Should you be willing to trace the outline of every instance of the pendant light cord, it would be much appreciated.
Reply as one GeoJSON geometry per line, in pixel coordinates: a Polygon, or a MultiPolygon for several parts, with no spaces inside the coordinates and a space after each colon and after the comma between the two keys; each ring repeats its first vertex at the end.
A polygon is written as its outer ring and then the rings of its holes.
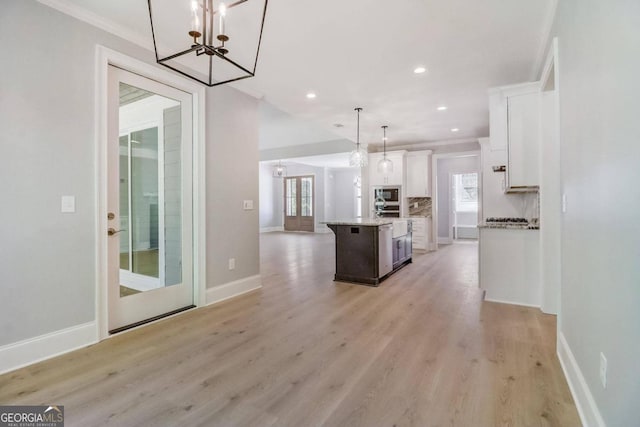
{"type": "Polygon", "coordinates": [[[359,117],[360,115],[360,111],[363,109],[360,107],[355,108],[355,109],[357,112],[357,145],[356,149],[357,149],[359,153],[359,148],[360,144],[359,141],[360,121],[359,117]]]}

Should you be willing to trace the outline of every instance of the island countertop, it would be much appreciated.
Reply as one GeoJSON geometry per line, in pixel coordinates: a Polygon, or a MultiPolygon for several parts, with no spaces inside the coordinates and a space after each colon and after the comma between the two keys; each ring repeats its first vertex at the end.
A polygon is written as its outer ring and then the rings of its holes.
{"type": "Polygon", "coordinates": [[[388,225],[393,224],[394,220],[399,220],[399,218],[353,218],[351,219],[344,219],[322,222],[320,224],[333,225],[360,226],[375,226],[388,225]]]}

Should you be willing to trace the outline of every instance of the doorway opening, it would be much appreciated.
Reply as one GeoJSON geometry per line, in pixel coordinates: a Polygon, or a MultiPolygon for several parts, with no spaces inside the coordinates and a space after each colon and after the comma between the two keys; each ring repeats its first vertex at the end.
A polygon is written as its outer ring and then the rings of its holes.
{"type": "Polygon", "coordinates": [[[452,240],[469,239],[478,240],[478,172],[457,174],[459,173],[451,174],[451,198],[450,219],[451,236],[452,240]]]}

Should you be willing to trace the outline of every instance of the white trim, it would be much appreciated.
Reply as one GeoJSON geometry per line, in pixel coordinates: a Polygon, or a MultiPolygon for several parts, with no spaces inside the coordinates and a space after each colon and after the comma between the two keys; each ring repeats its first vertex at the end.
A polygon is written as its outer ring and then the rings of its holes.
{"type": "Polygon", "coordinates": [[[81,7],[75,2],[67,0],[37,0],[42,4],[52,8],[77,19],[128,41],[153,52],[154,48],[151,37],[146,37],[122,25],[98,15],[85,8],[81,7]]]}
{"type": "Polygon", "coordinates": [[[541,66],[546,57],[547,48],[550,39],[551,33],[557,10],[558,0],[551,0],[551,3],[543,22],[542,29],[542,39],[538,48],[538,52],[531,73],[531,80],[536,81],[541,66]]]}
{"type": "Polygon", "coordinates": [[[261,276],[258,274],[221,285],[212,287],[206,290],[206,305],[214,304],[258,289],[262,287],[262,283],[261,276]]]}
{"type": "Polygon", "coordinates": [[[437,236],[437,244],[452,244],[453,242],[452,238],[450,237],[445,237],[437,236]]]}
{"type": "MultiPolygon", "coordinates": [[[[406,154],[409,154],[414,151],[421,151],[430,147],[434,147],[451,146],[461,144],[466,144],[478,142],[478,138],[462,138],[460,139],[456,139],[422,142],[411,144],[403,144],[393,145],[387,144],[387,154],[391,149],[395,151],[402,150],[411,150],[406,154]]],[[[369,153],[381,153],[382,145],[369,145],[373,150],[369,153]]]]}
{"type": "Polygon", "coordinates": [[[193,129],[192,149],[193,163],[192,169],[193,181],[193,269],[194,305],[201,306],[205,304],[206,274],[206,223],[205,200],[206,195],[205,156],[205,88],[190,80],[100,45],[96,45],[95,68],[95,135],[95,168],[96,172],[95,193],[96,220],[95,225],[96,253],[96,296],[95,303],[96,319],[95,323],[96,335],[100,340],[108,337],[107,314],[107,241],[106,237],[107,221],[105,213],[107,209],[107,110],[108,66],[113,65],[192,94],[193,129]]]}
{"type": "Polygon", "coordinates": [[[284,227],[282,226],[276,226],[274,227],[264,227],[260,228],[260,233],[276,232],[280,232],[284,231],[284,227]]]}
{"type": "Polygon", "coordinates": [[[606,427],[605,423],[579,366],[562,332],[558,331],[557,344],[557,355],[578,411],[583,426],[588,427],[606,427]]]}
{"type": "Polygon", "coordinates": [[[485,294],[484,301],[496,303],[514,305],[528,307],[536,308],[540,309],[540,305],[530,304],[517,301],[512,301],[508,300],[498,299],[491,298],[486,296],[486,291],[485,289],[485,294]]]}
{"type": "Polygon", "coordinates": [[[28,365],[60,355],[67,353],[74,350],[88,346],[97,342],[96,329],[94,321],[78,325],[60,330],[0,347],[0,374],[15,370],[28,365]]]}

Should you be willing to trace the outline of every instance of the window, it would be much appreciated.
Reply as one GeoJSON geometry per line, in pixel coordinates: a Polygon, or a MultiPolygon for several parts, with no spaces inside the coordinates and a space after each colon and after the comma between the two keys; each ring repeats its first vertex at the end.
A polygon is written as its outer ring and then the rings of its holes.
{"type": "Polygon", "coordinates": [[[455,208],[457,212],[478,212],[478,173],[469,173],[467,174],[454,174],[454,190],[455,208]]]}

